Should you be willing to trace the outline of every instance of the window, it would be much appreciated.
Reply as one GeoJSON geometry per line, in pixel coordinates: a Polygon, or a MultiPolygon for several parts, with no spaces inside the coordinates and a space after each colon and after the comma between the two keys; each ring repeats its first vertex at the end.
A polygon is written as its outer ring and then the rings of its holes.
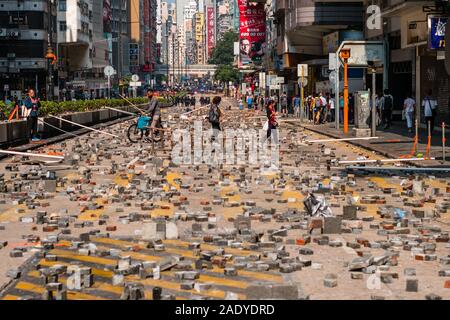
{"type": "Polygon", "coordinates": [[[66,0],[60,0],[59,3],[59,5],[58,10],[62,12],[64,12],[68,9],[67,8],[66,0]]]}
{"type": "Polygon", "coordinates": [[[59,30],[61,31],[65,31],[67,30],[67,26],[66,21],[60,21],[59,24],[59,30]]]}

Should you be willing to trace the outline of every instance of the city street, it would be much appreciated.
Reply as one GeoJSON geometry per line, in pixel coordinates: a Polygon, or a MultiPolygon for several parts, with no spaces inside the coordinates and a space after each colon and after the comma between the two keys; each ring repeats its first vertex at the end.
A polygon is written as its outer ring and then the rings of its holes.
{"type": "MultiPolygon", "coordinates": [[[[3,285],[0,295],[2,299],[125,299],[155,299],[160,287],[162,299],[423,299],[449,298],[448,264],[450,187],[447,174],[385,174],[349,173],[346,166],[329,160],[386,159],[378,154],[344,142],[308,143],[329,137],[301,128],[297,119],[280,119],[280,168],[273,169],[266,163],[255,165],[176,165],[171,161],[172,145],[168,136],[163,147],[149,143],[131,144],[124,133],[131,123],[128,119],[102,129],[116,138],[95,131],[43,147],[32,152],[63,152],[65,160],[61,163],[30,165],[18,156],[3,159],[0,164],[0,185],[4,188],[0,195],[0,280],[3,285]],[[322,218],[309,212],[304,202],[309,193],[324,198],[330,211],[322,218]]],[[[225,115],[224,128],[260,129],[264,122],[264,113],[239,109],[234,98],[224,98],[222,104],[225,115]]],[[[187,128],[208,113],[197,106],[198,110],[183,117],[184,108],[175,107],[164,109],[163,118],[171,129],[187,128]]],[[[394,163],[385,163],[380,167],[391,167],[394,163]]]]}
{"type": "MultiPolygon", "coordinates": [[[[371,313],[409,319],[408,311],[418,317],[416,305],[399,305],[354,309],[366,300],[450,300],[450,9],[448,0],[0,0],[0,300],[45,300],[51,307],[43,309],[12,307],[15,318],[23,311],[61,317],[75,309],[92,318],[86,308],[64,308],[60,314],[54,301],[108,300],[113,306],[95,308],[101,318],[107,318],[106,311],[128,320],[137,309],[126,300],[140,300],[145,316],[157,319],[234,318],[285,319],[305,316],[309,306],[314,317],[336,316],[339,311],[359,317],[371,313]]],[[[430,318],[435,306],[419,308],[430,318]]]]}

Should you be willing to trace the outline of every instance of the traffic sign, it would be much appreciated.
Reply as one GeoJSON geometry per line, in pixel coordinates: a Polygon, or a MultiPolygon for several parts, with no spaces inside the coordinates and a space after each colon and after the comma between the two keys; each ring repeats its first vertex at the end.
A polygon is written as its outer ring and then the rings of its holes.
{"type": "Polygon", "coordinates": [[[306,64],[298,64],[298,77],[302,77],[302,67],[303,69],[303,76],[306,77],[308,76],[308,65],[306,64]]]}
{"type": "Polygon", "coordinates": [[[329,53],[329,60],[328,69],[331,70],[336,70],[337,68],[337,64],[336,53],[329,53]]]}
{"type": "Polygon", "coordinates": [[[133,82],[138,82],[139,80],[139,76],[137,74],[133,74],[131,78],[133,82]]]}
{"type": "Polygon", "coordinates": [[[130,86],[133,87],[138,87],[142,86],[142,82],[138,81],[134,82],[130,82],[130,86]]]}
{"type": "Polygon", "coordinates": [[[111,66],[107,66],[104,68],[104,72],[105,76],[109,77],[114,75],[115,73],[115,71],[113,67],[111,66]]]}
{"type": "Polygon", "coordinates": [[[304,76],[303,81],[302,83],[302,79],[301,76],[298,80],[298,85],[304,87],[306,87],[308,83],[308,79],[305,77],[304,76]]]}

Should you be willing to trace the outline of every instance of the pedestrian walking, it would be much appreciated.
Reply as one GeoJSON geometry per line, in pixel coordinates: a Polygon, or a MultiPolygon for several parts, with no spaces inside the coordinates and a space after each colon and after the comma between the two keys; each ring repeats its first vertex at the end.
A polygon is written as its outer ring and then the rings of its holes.
{"type": "Polygon", "coordinates": [[[348,119],[350,124],[354,124],[355,112],[355,98],[352,92],[351,94],[350,92],[348,100],[348,105],[349,119],[348,119]]]}
{"type": "Polygon", "coordinates": [[[247,97],[247,106],[250,111],[251,107],[252,109],[253,97],[250,93],[247,97]]]}
{"type": "Polygon", "coordinates": [[[342,123],[343,123],[344,117],[343,118],[344,111],[343,113],[344,107],[344,100],[343,95],[341,92],[339,95],[339,122],[342,123]]]}
{"type": "Polygon", "coordinates": [[[327,119],[328,113],[328,107],[327,99],[324,97],[322,92],[321,91],[319,95],[320,105],[320,112],[319,123],[325,123],[327,119]]]}
{"type": "Polygon", "coordinates": [[[207,118],[210,123],[213,130],[213,134],[211,138],[211,141],[215,141],[218,135],[221,130],[220,122],[221,122],[222,113],[219,107],[221,100],[221,96],[217,96],[213,98],[212,103],[209,108],[209,112],[207,118]]]}
{"type": "Polygon", "coordinates": [[[267,139],[272,138],[272,142],[273,142],[278,145],[278,137],[277,130],[278,124],[276,114],[275,106],[275,102],[272,100],[270,100],[266,109],[267,121],[268,122],[266,138],[263,142],[265,142],[267,139]],[[272,135],[273,132],[273,137],[272,135]]]}
{"type": "Polygon", "coordinates": [[[382,121],[384,125],[384,130],[388,129],[391,123],[392,112],[393,108],[393,96],[390,94],[388,89],[384,89],[384,94],[380,100],[380,107],[382,114],[382,121]]]}
{"type": "Polygon", "coordinates": [[[26,109],[28,122],[28,126],[30,131],[30,135],[31,141],[38,141],[40,140],[38,136],[38,120],[40,105],[40,99],[36,98],[34,89],[29,89],[28,94],[28,95],[25,100],[24,103],[26,109]]]}
{"type": "Polygon", "coordinates": [[[297,93],[297,95],[293,98],[293,99],[292,103],[294,107],[294,113],[295,117],[300,117],[300,98],[297,93]]]}
{"type": "Polygon", "coordinates": [[[283,93],[280,98],[281,113],[283,117],[287,115],[288,99],[286,93],[287,92],[283,92],[283,93]]]}
{"type": "Polygon", "coordinates": [[[415,101],[412,97],[409,93],[404,101],[403,111],[407,124],[408,132],[411,133],[413,129],[413,125],[414,113],[416,105],[415,101]]]}
{"type": "Polygon", "coordinates": [[[427,132],[429,131],[432,136],[433,132],[434,126],[435,117],[436,119],[438,105],[436,99],[433,98],[432,94],[432,90],[430,89],[425,97],[422,102],[422,106],[424,109],[424,113],[425,119],[427,126],[427,132]],[[430,125],[430,129],[428,131],[428,125],[430,125]]]}

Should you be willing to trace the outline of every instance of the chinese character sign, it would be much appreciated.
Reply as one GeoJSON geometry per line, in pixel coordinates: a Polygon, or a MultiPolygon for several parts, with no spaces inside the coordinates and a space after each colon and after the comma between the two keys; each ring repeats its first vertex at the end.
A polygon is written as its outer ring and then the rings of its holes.
{"type": "Polygon", "coordinates": [[[208,42],[208,47],[207,45],[208,51],[208,55],[210,58],[212,53],[214,46],[215,48],[215,44],[216,38],[215,40],[214,23],[214,8],[212,7],[207,7],[207,28],[208,38],[207,36],[208,42]]]}
{"type": "Polygon", "coordinates": [[[266,48],[266,34],[265,15],[264,4],[256,3],[250,3],[245,0],[239,0],[239,15],[240,47],[240,59],[241,65],[256,64],[260,64],[266,48]]]}
{"type": "Polygon", "coordinates": [[[445,47],[445,31],[448,18],[438,17],[430,17],[429,20],[429,48],[432,49],[444,49],[445,47]]]}

